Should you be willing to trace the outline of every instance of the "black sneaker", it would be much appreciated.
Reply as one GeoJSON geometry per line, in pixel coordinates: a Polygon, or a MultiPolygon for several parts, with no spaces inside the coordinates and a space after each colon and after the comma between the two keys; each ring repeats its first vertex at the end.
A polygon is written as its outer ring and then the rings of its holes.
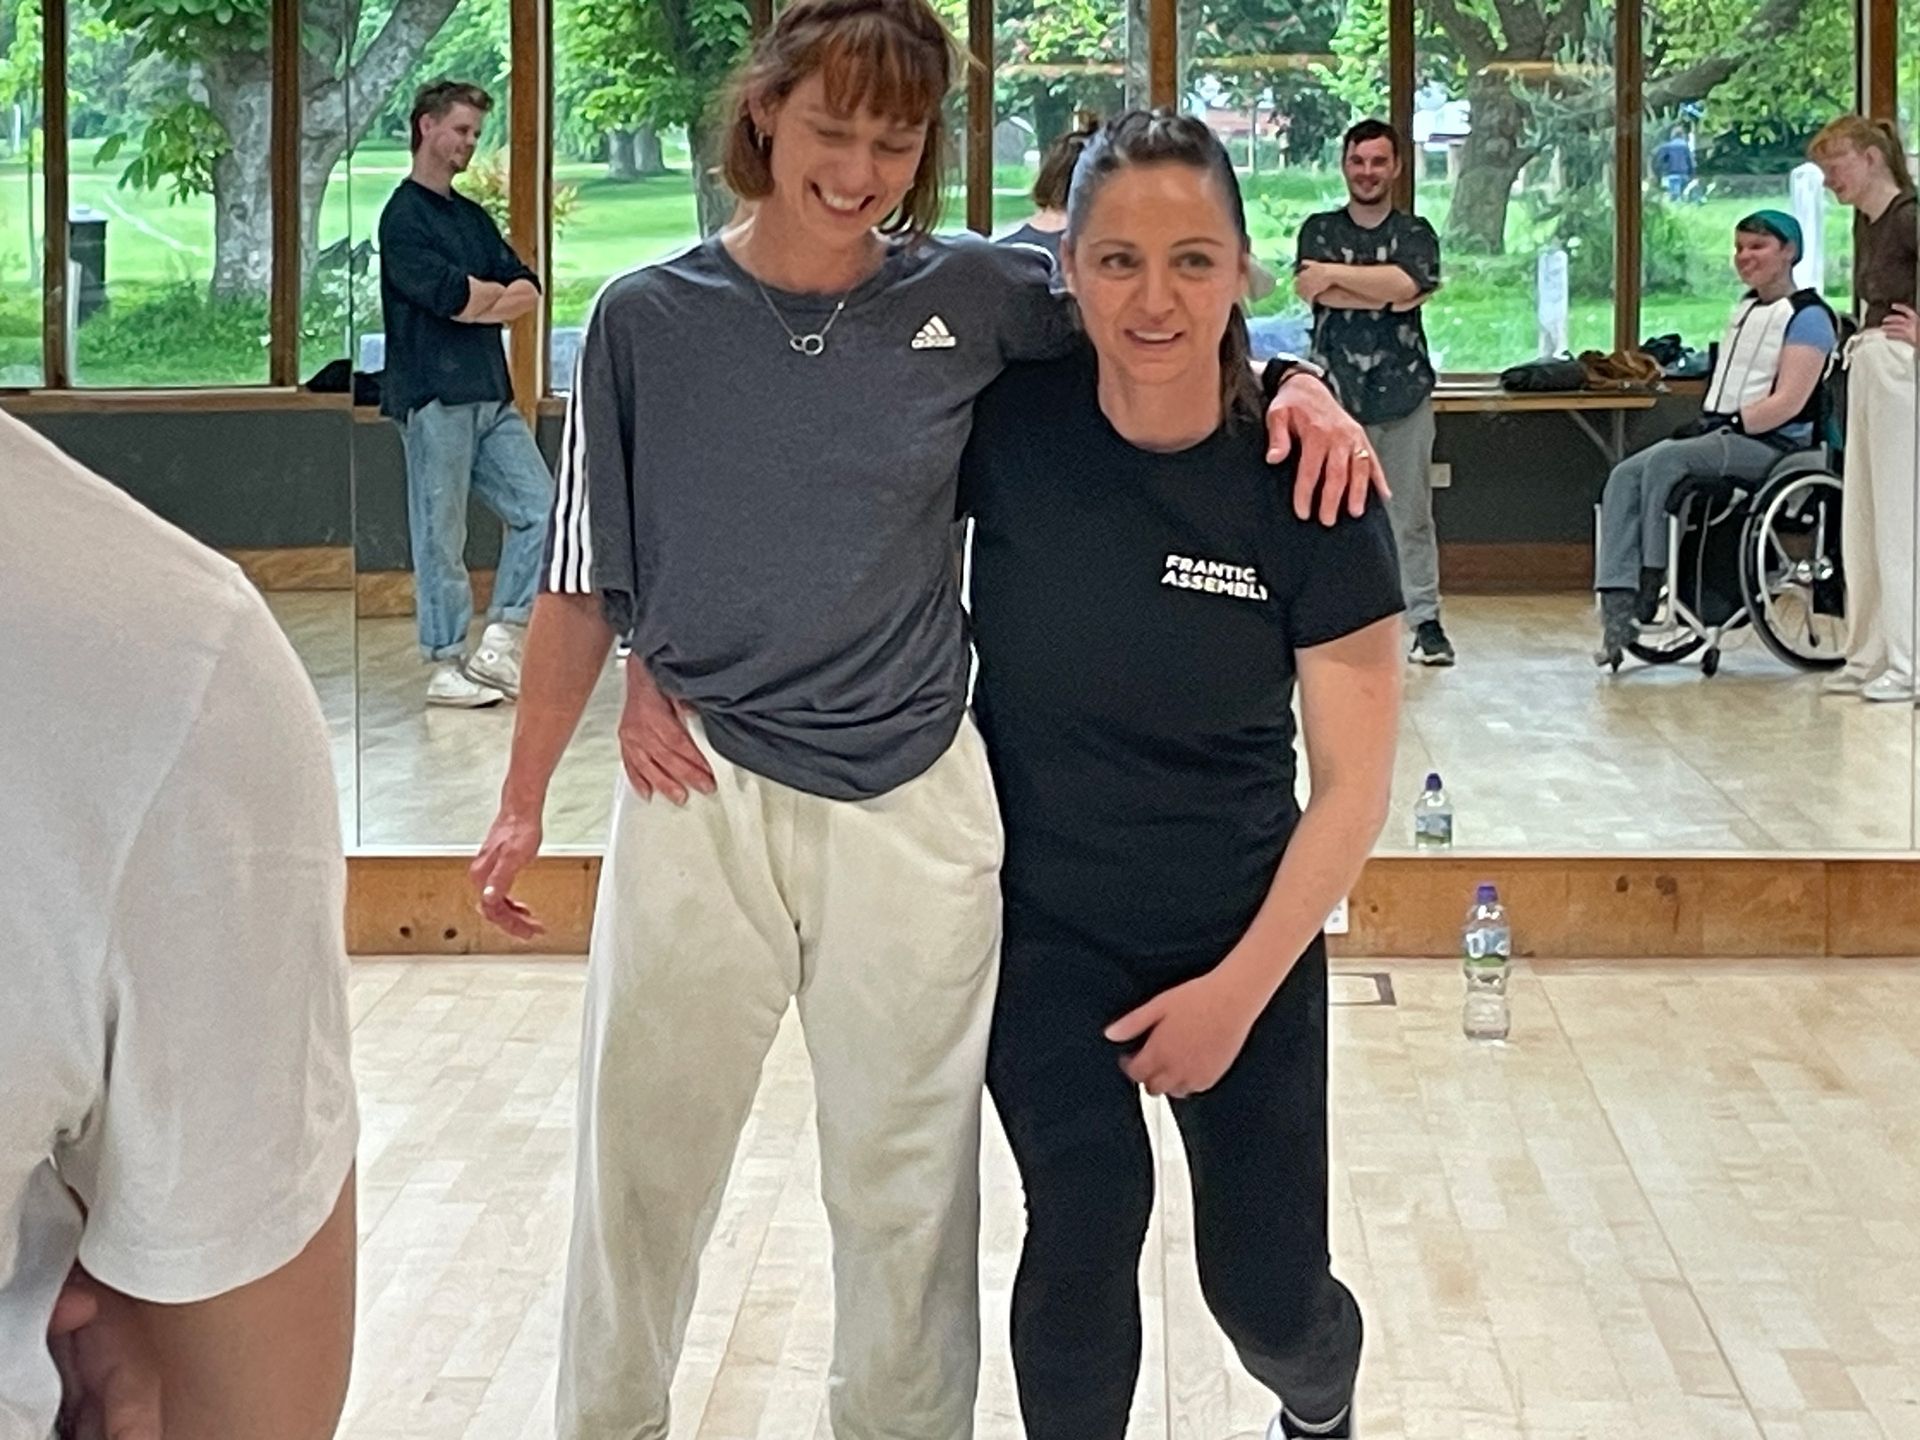
{"type": "Polygon", "coordinates": [[[1329,1427],[1313,1428],[1297,1420],[1283,1408],[1274,1418],[1267,1433],[1267,1440],[1353,1440],[1352,1409],[1349,1405],[1329,1427]]]}
{"type": "Polygon", "coordinates": [[[1416,629],[1414,641],[1408,657],[1414,663],[1430,666],[1446,667],[1455,664],[1455,651],[1441,625],[1437,620],[1420,622],[1416,629]]]}

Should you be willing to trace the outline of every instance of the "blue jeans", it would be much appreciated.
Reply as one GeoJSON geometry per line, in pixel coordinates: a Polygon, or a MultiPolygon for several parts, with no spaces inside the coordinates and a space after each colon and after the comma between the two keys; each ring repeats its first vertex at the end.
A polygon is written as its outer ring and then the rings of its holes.
{"type": "Polygon", "coordinates": [[[1785,453],[1770,444],[1730,430],[1721,430],[1693,438],[1663,440],[1623,460],[1612,470],[1602,495],[1600,532],[1595,574],[1595,589],[1635,590],[1643,568],[1662,568],[1669,560],[1669,516],[1665,507],[1675,488],[1689,476],[1728,476],[1750,480],[1762,479],[1785,453]]]}
{"type": "Polygon", "coordinates": [[[469,496],[472,491],[499,516],[505,530],[488,619],[524,624],[530,616],[542,560],[553,491],[552,477],[527,425],[509,403],[489,402],[446,405],[436,401],[410,413],[404,427],[411,539],[419,641],[425,657],[437,661],[462,657],[472,616],[472,589],[465,562],[469,496]]]}

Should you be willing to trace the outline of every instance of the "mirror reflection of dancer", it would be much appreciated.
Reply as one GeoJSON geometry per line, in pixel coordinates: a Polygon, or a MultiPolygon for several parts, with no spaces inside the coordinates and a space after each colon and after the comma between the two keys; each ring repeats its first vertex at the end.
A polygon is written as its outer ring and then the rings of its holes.
{"type": "Polygon", "coordinates": [[[381,282],[387,352],[382,410],[403,429],[418,635],[422,654],[433,666],[426,693],[427,704],[459,708],[485,707],[518,695],[523,638],[537,586],[553,482],[530,429],[515,410],[501,328],[536,307],[539,283],[482,207],[452,188],[471,163],[492,98],[476,86],[441,81],[419,91],[410,117],[413,157],[409,178],[395,190],[380,219],[381,282]],[[505,531],[487,622],[477,647],[467,648],[474,601],[465,556],[470,493],[497,513],[505,531]]]}
{"type": "Polygon", "coordinates": [[[1884,703],[1910,703],[1916,698],[1915,597],[1916,502],[1915,491],[1916,199],[1903,148],[1893,125],[1848,115],[1829,124],[1810,143],[1809,154],[1837,199],[1853,208],[1864,221],[1854,259],[1854,294],[1862,329],[1848,346],[1848,423],[1844,472],[1842,532],[1848,623],[1847,664],[1825,682],[1828,691],[1884,703]]]}
{"type": "Polygon", "coordinates": [[[1387,814],[1398,719],[1402,599],[1390,523],[1381,507],[1326,529],[1286,508],[1287,468],[1268,464],[1239,306],[1251,256],[1239,184],[1220,141],[1197,119],[1134,112],[1092,139],[1072,184],[1064,268],[1091,343],[1058,360],[1014,368],[982,398],[961,492],[976,522],[972,593],[980,668],[975,700],[1006,823],[1006,936],[988,1079],[1026,1185],[1028,1229],[1013,1294],[1012,1338],[1025,1433],[1033,1440],[1123,1440],[1140,1361],[1139,1258],[1154,1198],[1153,1161],[1139,1093],[1169,1096],[1191,1164],[1198,1265],[1206,1301],[1251,1372],[1283,1399],[1272,1436],[1347,1436],[1362,1333],[1357,1304],[1329,1269],[1324,919],[1357,876],[1387,814]],[[1312,798],[1298,810],[1292,698],[1298,678],[1312,798]]]}

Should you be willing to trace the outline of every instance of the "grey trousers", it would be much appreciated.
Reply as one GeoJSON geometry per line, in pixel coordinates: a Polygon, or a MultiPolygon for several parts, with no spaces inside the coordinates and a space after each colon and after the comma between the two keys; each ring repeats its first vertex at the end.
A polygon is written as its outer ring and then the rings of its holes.
{"type": "Polygon", "coordinates": [[[1595,570],[1595,589],[1636,589],[1642,568],[1662,568],[1668,561],[1669,519],[1665,506],[1675,487],[1687,476],[1731,476],[1748,479],[1761,479],[1783,455],[1778,448],[1744,435],[1724,430],[1695,438],[1663,440],[1621,461],[1611,472],[1602,496],[1600,534],[1595,570]]]}
{"type": "Polygon", "coordinates": [[[1407,416],[1366,426],[1370,443],[1383,468],[1392,494],[1387,506],[1398,555],[1408,628],[1440,618],[1437,541],[1432,508],[1431,461],[1436,426],[1430,399],[1407,416]]]}

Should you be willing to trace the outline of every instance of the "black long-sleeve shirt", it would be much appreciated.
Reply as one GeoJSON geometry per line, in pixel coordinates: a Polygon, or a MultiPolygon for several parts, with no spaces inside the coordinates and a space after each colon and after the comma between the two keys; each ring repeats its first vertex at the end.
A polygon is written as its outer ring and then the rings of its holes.
{"type": "Polygon", "coordinates": [[[441,195],[409,178],[396,189],[382,213],[379,234],[385,337],[382,413],[402,421],[414,410],[437,400],[445,405],[512,400],[512,388],[499,325],[458,323],[452,317],[468,306],[470,277],[505,285],[521,279],[539,285],[537,276],[520,260],[482,207],[460,194],[441,195]]]}

